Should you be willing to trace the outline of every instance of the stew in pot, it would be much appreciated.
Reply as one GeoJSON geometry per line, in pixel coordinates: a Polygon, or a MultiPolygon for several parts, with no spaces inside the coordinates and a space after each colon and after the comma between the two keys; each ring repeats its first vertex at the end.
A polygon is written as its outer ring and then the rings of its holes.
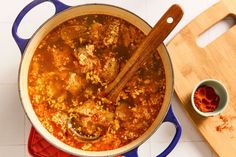
{"type": "Polygon", "coordinates": [[[125,145],[140,137],[151,125],[157,116],[161,108],[164,97],[166,84],[163,64],[160,57],[157,53],[148,59],[127,84],[117,98],[115,104],[105,97],[100,94],[116,77],[127,61],[145,37],[144,33],[134,26],[126,21],[112,16],[104,15],[85,15],[69,20],[61,24],[49,33],[40,43],[35,52],[30,65],[28,80],[28,89],[30,98],[35,112],[44,127],[57,138],[63,142],[73,147],[89,151],[101,151],[115,149],[125,145]]]}

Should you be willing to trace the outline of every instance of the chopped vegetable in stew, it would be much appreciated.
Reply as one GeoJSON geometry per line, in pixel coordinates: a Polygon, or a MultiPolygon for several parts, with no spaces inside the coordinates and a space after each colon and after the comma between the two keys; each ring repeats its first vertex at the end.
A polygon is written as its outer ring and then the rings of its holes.
{"type": "Polygon", "coordinates": [[[139,137],[150,127],[160,111],[164,97],[166,84],[164,68],[160,56],[156,53],[148,59],[127,84],[119,95],[115,103],[106,98],[99,95],[116,77],[127,61],[145,37],[144,33],[134,26],[123,20],[112,16],[102,15],[85,15],[69,20],[61,24],[48,34],[41,42],[37,48],[31,61],[28,79],[28,89],[30,98],[35,112],[44,127],[57,138],[63,142],[73,147],[89,151],[101,151],[115,149],[128,144],[139,137]]]}

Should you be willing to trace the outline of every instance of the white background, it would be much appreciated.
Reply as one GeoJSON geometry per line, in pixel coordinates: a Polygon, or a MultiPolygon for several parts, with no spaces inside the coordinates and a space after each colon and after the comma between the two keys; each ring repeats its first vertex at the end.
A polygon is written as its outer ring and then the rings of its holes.
{"type": "MultiPolygon", "coordinates": [[[[22,157],[29,156],[27,149],[27,143],[29,132],[31,125],[24,114],[23,110],[19,101],[17,90],[17,76],[19,64],[21,57],[19,50],[11,35],[11,28],[14,20],[18,13],[32,0],[8,0],[6,1],[1,1],[0,18],[0,101],[0,156],[5,157],[22,157]]],[[[218,0],[112,0],[63,0],[61,1],[70,5],[74,5],[97,2],[98,3],[104,3],[116,5],[128,9],[141,17],[153,26],[169,6],[174,3],[178,3],[183,7],[185,14],[181,22],[168,38],[165,42],[166,43],[182,28],[203,11],[213,5],[218,0]]],[[[215,156],[212,150],[195,128],[183,110],[175,94],[172,100],[173,109],[181,124],[183,129],[183,133],[179,143],[172,153],[168,156],[173,157],[213,157],[215,156]]],[[[139,152],[140,157],[153,157],[165,149],[171,140],[175,132],[175,129],[172,124],[167,123],[162,125],[152,137],[140,147],[139,152]]],[[[45,19],[54,13],[54,9],[51,4],[46,3],[33,10],[24,20],[19,30],[19,34],[24,37],[29,37],[45,19]]]]}

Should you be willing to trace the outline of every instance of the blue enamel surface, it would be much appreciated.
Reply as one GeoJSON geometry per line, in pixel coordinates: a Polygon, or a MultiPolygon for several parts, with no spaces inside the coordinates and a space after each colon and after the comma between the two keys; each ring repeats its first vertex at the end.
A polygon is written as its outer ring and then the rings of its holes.
{"type": "Polygon", "coordinates": [[[70,7],[64,4],[57,0],[34,0],[25,7],[19,14],[13,24],[12,30],[12,34],[17,44],[20,49],[21,53],[23,54],[25,48],[27,44],[30,39],[24,39],[18,36],[17,32],[20,24],[25,15],[32,9],[38,5],[44,2],[49,2],[53,3],[56,9],[55,14],[56,14],[70,7]]]}
{"type": "Polygon", "coordinates": [[[178,142],[180,138],[182,133],[182,129],[179,123],[172,110],[172,108],[171,106],[164,120],[164,122],[170,122],[174,124],[176,128],[176,132],[174,137],[173,139],[167,148],[159,155],[156,157],[165,157],[174,149],[178,142]]]}

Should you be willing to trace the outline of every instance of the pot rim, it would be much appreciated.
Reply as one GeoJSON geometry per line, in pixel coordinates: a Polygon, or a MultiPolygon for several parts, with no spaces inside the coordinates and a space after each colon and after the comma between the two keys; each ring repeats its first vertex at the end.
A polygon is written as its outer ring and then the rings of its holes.
{"type": "MultiPolygon", "coordinates": [[[[174,83],[174,77],[173,66],[168,52],[163,42],[158,48],[158,52],[163,51],[168,59],[167,63],[170,68],[170,76],[173,76],[170,82],[170,89],[169,93],[165,92],[165,98],[167,93],[169,94],[166,103],[162,105],[161,109],[157,117],[159,117],[161,111],[163,110],[165,111],[160,119],[157,124],[154,125],[155,120],[145,133],[135,140],[128,144],[119,148],[111,150],[105,151],[86,151],[76,148],[70,146],[64,143],[55,137],[50,133],[46,130],[38,119],[33,109],[33,113],[29,112],[29,110],[25,104],[25,97],[22,93],[26,92],[21,90],[23,85],[21,84],[22,78],[22,72],[24,71],[24,67],[23,63],[24,63],[26,59],[27,51],[34,40],[35,37],[44,27],[46,25],[51,21],[66,12],[83,7],[100,6],[116,9],[122,12],[125,12],[135,17],[151,29],[152,27],[144,20],[139,16],[126,9],[116,6],[108,4],[90,3],[71,7],[51,17],[38,28],[33,35],[26,46],[21,60],[18,75],[18,88],[21,105],[22,105],[26,115],[34,127],[40,135],[46,139],[49,143],[62,150],[68,153],[75,155],[94,157],[110,156],[119,155],[130,151],[138,147],[152,136],[160,126],[162,123],[170,107],[171,98],[173,94],[174,88],[173,89],[174,83]],[[143,139],[140,141],[138,140],[143,139]],[[165,107],[165,109],[162,108],[165,107]]],[[[81,16],[80,14],[75,17],[81,16]]],[[[28,81],[28,75],[27,77],[27,83],[28,81]]],[[[54,29],[56,27],[56,26],[52,28],[54,29]]],[[[67,21],[68,19],[64,21],[63,22],[67,21]]],[[[26,93],[28,94],[28,90],[26,93]]],[[[101,13],[96,13],[99,14],[101,13]]],[[[112,16],[114,15],[109,15],[112,16]]],[[[163,57],[162,60],[163,62],[163,57]]]]}

